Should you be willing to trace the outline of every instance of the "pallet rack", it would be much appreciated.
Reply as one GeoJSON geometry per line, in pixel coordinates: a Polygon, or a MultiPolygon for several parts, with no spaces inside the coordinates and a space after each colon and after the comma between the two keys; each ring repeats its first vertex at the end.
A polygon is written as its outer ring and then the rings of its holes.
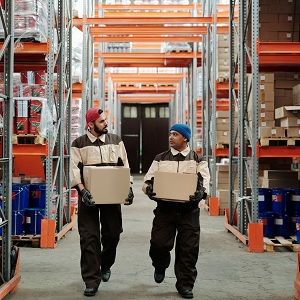
{"type": "Polygon", "coordinates": [[[225,227],[237,236],[248,248],[252,252],[264,252],[262,226],[258,221],[258,161],[260,157],[300,157],[300,148],[296,146],[292,147],[282,146],[270,147],[261,147],[259,143],[258,134],[258,75],[259,71],[270,72],[277,70],[294,70],[299,67],[299,63],[300,43],[277,43],[265,42],[263,43],[259,41],[259,0],[253,1],[246,1],[240,4],[239,11],[239,24],[238,28],[233,24],[234,14],[233,7],[236,1],[231,1],[231,18],[230,22],[231,44],[231,65],[230,88],[230,115],[231,117],[229,154],[230,166],[229,172],[230,182],[229,209],[226,218],[225,227]],[[246,82],[247,69],[249,71],[249,62],[252,76],[252,99],[254,110],[253,122],[251,129],[245,117],[247,112],[247,105],[249,97],[246,82]],[[238,56],[239,70],[239,82],[238,97],[234,91],[233,85],[236,68],[236,58],[233,54],[233,48],[236,32],[239,32],[239,52],[238,56]],[[239,121],[238,128],[238,153],[235,152],[234,147],[236,140],[236,134],[234,131],[234,120],[233,116],[235,104],[238,106],[239,121]],[[238,176],[239,200],[236,208],[233,201],[233,183],[235,176],[238,176]],[[249,17],[248,13],[251,14],[251,46],[247,43],[246,38],[248,27],[247,21],[249,17]],[[251,196],[247,191],[247,179],[250,183],[251,189],[251,196]],[[238,167],[238,174],[235,174],[233,165],[237,163],[238,167]],[[252,169],[250,173],[247,161],[251,161],[252,169]],[[236,212],[238,219],[236,224],[233,220],[236,212]],[[248,142],[251,150],[249,155],[248,142]],[[249,46],[252,48],[249,52],[249,46]]]}
{"type": "Polygon", "coordinates": [[[1,225],[3,231],[2,236],[2,259],[1,278],[4,282],[0,287],[0,294],[1,298],[16,289],[21,278],[19,271],[20,258],[19,251],[14,273],[12,275],[11,264],[12,234],[11,230],[12,200],[12,182],[13,156],[17,162],[20,156],[23,164],[29,158],[36,164],[40,166],[46,181],[46,219],[42,220],[42,232],[40,238],[40,247],[54,248],[58,240],[69,230],[73,228],[75,222],[71,216],[69,174],[64,171],[69,169],[70,129],[70,103],[72,91],[71,78],[71,57],[72,1],[58,1],[55,7],[55,0],[47,0],[48,17],[47,26],[48,34],[46,42],[37,43],[20,41],[16,44],[14,40],[14,0],[1,1],[1,12],[5,36],[4,41],[1,45],[1,56],[5,56],[0,65],[5,75],[3,102],[3,118],[2,155],[1,162],[3,166],[2,176],[3,180],[2,203],[1,216],[2,220],[1,225]],[[13,101],[13,72],[28,71],[26,70],[47,70],[47,103],[52,115],[56,115],[53,126],[47,130],[47,143],[43,145],[12,145],[12,119],[14,106],[13,101]],[[54,187],[56,188],[56,214],[53,219],[51,210],[54,187]],[[54,83],[54,73],[58,74],[57,86],[54,83]],[[64,209],[63,200],[64,196],[66,200],[66,206],[64,209]],[[66,224],[63,224],[63,216],[66,220],[66,224]],[[58,44],[55,40],[56,35],[58,39],[58,44]],[[64,128],[65,120],[68,125],[64,128]]]}

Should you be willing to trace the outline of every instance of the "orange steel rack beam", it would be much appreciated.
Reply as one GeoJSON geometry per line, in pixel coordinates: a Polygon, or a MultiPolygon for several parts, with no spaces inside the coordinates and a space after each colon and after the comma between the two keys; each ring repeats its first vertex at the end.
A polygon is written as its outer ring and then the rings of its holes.
{"type": "Polygon", "coordinates": [[[201,42],[202,40],[202,36],[174,36],[146,35],[148,36],[142,35],[133,35],[129,37],[119,36],[94,36],[94,41],[95,43],[102,42],[116,42],[120,41],[125,42],[168,42],[172,41],[177,42],[201,42]]]}
{"type": "Polygon", "coordinates": [[[149,26],[117,26],[95,27],[90,27],[90,35],[115,35],[128,34],[133,35],[137,34],[148,35],[159,35],[164,34],[184,35],[186,34],[191,35],[196,35],[203,34],[207,33],[207,26],[156,26],[153,25],[149,26]]]}
{"type": "Polygon", "coordinates": [[[261,42],[258,38],[257,43],[257,52],[259,56],[259,62],[260,66],[267,66],[282,65],[286,66],[289,65],[293,66],[300,63],[300,42],[261,42]]]}
{"type": "Polygon", "coordinates": [[[140,17],[133,17],[129,18],[129,17],[120,18],[114,17],[116,18],[110,17],[112,18],[73,18],[73,26],[92,25],[136,25],[141,24],[145,25],[170,24],[212,24],[212,17],[178,17],[174,18],[170,17],[163,18],[157,17],[148,18],[140,17]]]}
{"type": "Polygon", "coordinates": [[[140,103],[145,102],[150,103],[148,102],[155,103],[167,103],[173,100],[174,98],[175,97],[171,95],[169,96],[144,96],[140,97],[134,96],[125,96],[121,95],[120,94],[119,99],[122,103],[129,103],[127,102],[136,103],[140,103]]]}

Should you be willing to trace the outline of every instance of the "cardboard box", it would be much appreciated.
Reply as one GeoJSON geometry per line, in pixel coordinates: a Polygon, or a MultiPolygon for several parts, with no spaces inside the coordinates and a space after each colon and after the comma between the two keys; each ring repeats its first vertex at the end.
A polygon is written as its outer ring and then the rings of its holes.
{"type": "Polygon", "coordinates": [[[159,199],[175,201],[189,201],[189,196],[194,194],[197,188],[197,181],[198,179],[197,174],[178,173],[164,172],[154,172],[154,181],[153,190],[156,195],[155,197],[159,199]]]}
{"type": "Polygon", "coordinates": [[[128,196],[129,191],[130,187],[130,169],[125,167],[109,166],[100,167],[92,166],[85,166],[83,169],[83,174],[85,187],[90,191],[93,196],[93,200],[97,204],[123,204],[128,196]]]}
{"type": "Polygon", "coordinates": [[[289,179],[290,180],[297,180],[297,172],[296,172],[289,170],[264,170],[264,178],[269,179],[281,179],[286,180],[288,177],[289,179]]]}
{"type": "Polygon", "coordinates": [[[300,117],[300,106],[281,106],[283,107],[276,108],[275,111],[275,119],[278,119],[288,117],[297,117],[299,115],[300,117]]]}

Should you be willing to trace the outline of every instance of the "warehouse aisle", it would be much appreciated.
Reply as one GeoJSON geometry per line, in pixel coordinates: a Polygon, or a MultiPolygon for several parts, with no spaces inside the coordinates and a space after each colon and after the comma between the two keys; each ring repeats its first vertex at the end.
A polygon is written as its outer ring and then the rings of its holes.
{"type": "MultiPolygon", "coordinates": [[[[270,253],[249,253],[241,242],[237,241],[233,235],[225,230],[223,225],[224,217],[209,217],[206,212],[201,211],[201,250],[198,262],[198,276],[194,290],[194,299],[215,300],[294,300],[294,282],[296,269],[297,253],[285,251],[270,253]]],[[[160,284],[155,283],[153,277],[154,270],[148,255],[150,234],[152,218],[152,211],[155,206],[155,202],[151,201],[141,192],[142,176],[134,176],[134,190],[135,194],[134,205],[127,207],[123,205],[124,232],[121,237],[116,263],[113,267],[110,281],[106,283],[101,283],[98,294],[91,299],[112,300],[169,300],[182,299],[177,293],[174,285],[175,281],[173,269],[174,255],[170,267],[167,271],[165,281],[160,284]]],[[[56,300],[60,299],[69,300],[88,299],[83,295],[84,285],[80,276],[79,261],[79,238],[77,228],[71,232],[68,232],[55,249],[45,249],[26,247],[20,248],[21,254],[21,274],[22,278],[18,288],[13,294],[6,296],[4,300],[34,300],[38,299],[49,300],[56,300]]]]}

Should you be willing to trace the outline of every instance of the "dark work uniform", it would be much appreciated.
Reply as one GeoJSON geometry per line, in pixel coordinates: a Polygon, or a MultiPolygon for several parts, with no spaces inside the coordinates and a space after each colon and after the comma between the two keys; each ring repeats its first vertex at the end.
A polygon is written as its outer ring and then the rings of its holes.
{"type": "MultiPolygon", "coordinates": [[[[200,225],[199,218],[200,210],[197,203],[186,202],[186,203],[171,201],[157,200],[157,206],[154,211],[153,227],[152,228],[149,253],[154,267],[158,270],[164,270],[169,267],[171,258],[170,252],[173,248],[175,242],[175,263],[176,287],[178,291],[187,290],[192,290],[197,276],[197,272],[196,265],[199,253],[200,231],[200,225]]],[[[144,192],[147,185],[147,181],[151,179],[156,171],[180,173],[189,173],[198,174],[198,185],[205,187],[208,194],[209,186],[210,177],[207,162],[203,158],[188,147],[180,153],[173,148],[156,156],[144,179],[145,184],[143,188],[144,192]]]]}

